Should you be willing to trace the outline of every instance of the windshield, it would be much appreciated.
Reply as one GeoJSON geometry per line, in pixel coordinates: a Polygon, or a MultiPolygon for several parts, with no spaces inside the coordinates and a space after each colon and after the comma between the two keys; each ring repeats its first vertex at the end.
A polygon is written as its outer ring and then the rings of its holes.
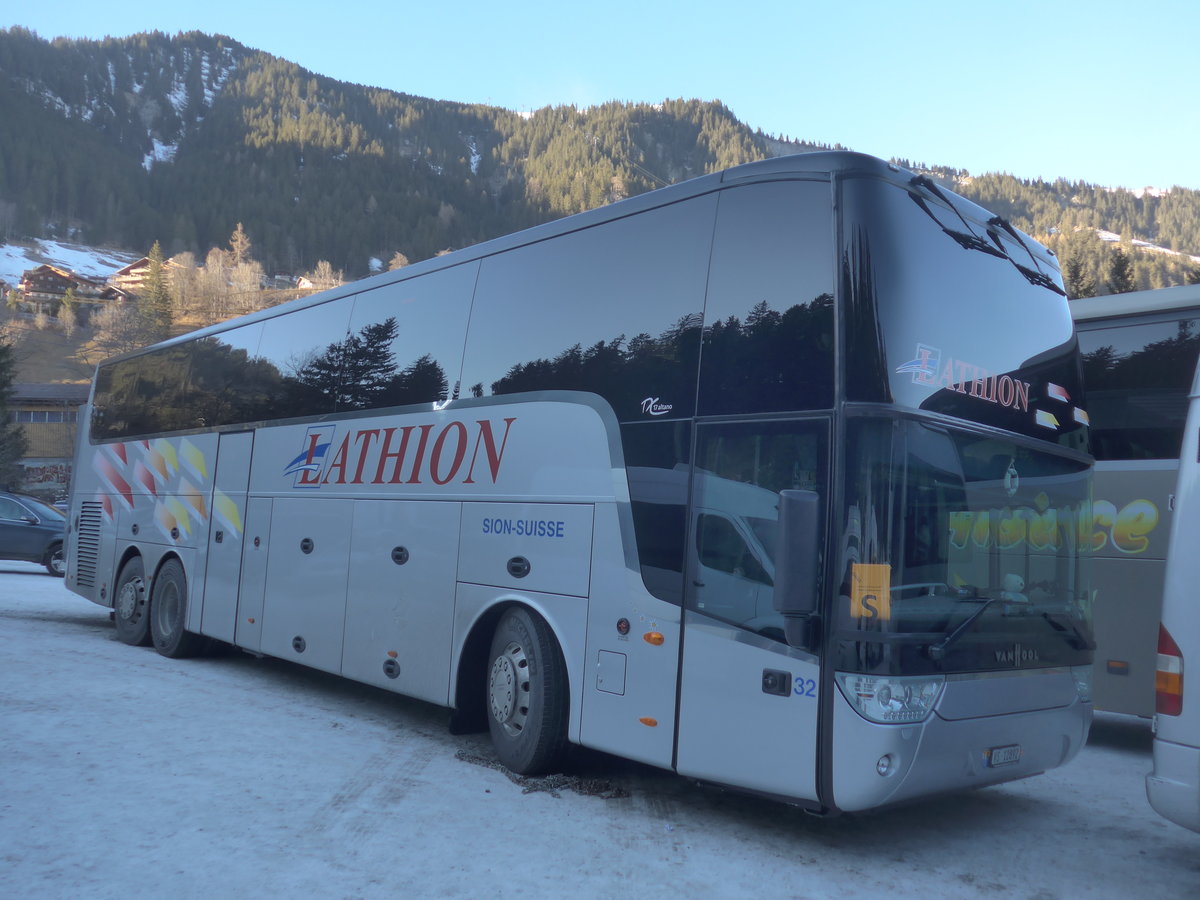
{"type": "Polygon", "coordinates": [[[1083,405],[1079,359],[1068,304],[1057,282],[1057,265],[1045,250],[1001,220],[917,177],[906,188],[868,179],[848,179],[843,187],[847,211],[844,266],[847,327],[846,383],[849,400],[887,403],[951,416],[1079,449],[1085,448],[1088,417],[1083,405]]]}
{"type": "Polygon", "coordinates": [[[907,419],[853,419],[848,423],[849,453],[847,495],[839,563],[842,579],[835,624],[839,670],[904,674],[980,671],[1085,664],[1091,661],[1091,600],[1083,559],[1090,544],[1090,476],[1087,462],[1031,448],[1002,437],[962,432],[907,419]]]}

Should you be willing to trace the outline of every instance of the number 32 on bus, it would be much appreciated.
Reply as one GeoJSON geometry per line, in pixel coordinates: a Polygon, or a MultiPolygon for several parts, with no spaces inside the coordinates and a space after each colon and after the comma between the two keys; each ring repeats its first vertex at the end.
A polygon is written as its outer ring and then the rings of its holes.
{"type": "Polygon", "coordinates": [[[453,728],[489,728],[499,760],[518,773],[548,772],[574,743],[826,812],[853,811],[1027,776],[1066,763],[1082,746],[1090,723],[1090,596],[1084,560],[1090,477],[1077,345],[1054,258],[1024,234],[926,178],[859,154],[823,153],[775,159],[726,170],[186,335],[99,365],[75,471],[69,553],[69,588],[113,610],[119,638],[179,658],[215,639],[450,707],[453,728]]]}

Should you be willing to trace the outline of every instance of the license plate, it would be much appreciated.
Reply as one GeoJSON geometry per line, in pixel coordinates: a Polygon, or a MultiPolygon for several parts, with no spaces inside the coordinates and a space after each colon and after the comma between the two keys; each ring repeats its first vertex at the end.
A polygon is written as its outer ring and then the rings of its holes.
{"type": "Polygon", "coordinates": [[[990,748],[985,751],[985,759],[988,767],[996,767],[1016,763],[1021,759],[1022,753],[1022,749],[1020,745],[1009,745],[1006,746],[990,748]]]}

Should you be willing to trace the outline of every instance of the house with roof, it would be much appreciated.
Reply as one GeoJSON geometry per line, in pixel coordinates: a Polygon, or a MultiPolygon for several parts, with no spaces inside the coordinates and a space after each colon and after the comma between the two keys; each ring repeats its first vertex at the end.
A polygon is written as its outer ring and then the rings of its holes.
{"type": "MultiPolygon", "coordinates": [[[[149,272],[151,262],[149,257],[145,256],[111,273],[107,279],[107,287],[121,292],[127,297],[138,294],[142,289],[149,272]]],[[[162,266],[164,272],[174,269],[178,269],[179,265],[170,259],[163,259],[162,266]]]]}
{"type": "Polygon", "coordinates": [[[81,408],[87,402],[90,386],[86,383],[14,383],[9,402],[11,420],[19,425],[26,439],[26,454],[20,461],[23,471],[22,483],[10,487],[51,501],[68,491],[81,408]]]}
{"type": "Polygon", "coordinates": [[[19,286],[22,295],[21,301],[27,305],[28,311],[56,316],[59,307],[68,293],[76,299],[95,306],[105,283],[50,264],[44,264],[23,272],[19,286]]]}

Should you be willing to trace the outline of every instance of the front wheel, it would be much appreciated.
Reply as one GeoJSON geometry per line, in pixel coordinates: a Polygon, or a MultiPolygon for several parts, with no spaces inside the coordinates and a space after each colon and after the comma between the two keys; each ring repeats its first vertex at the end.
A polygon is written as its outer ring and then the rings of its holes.
{"type": "Polygon", "coordinates": [[[493,745],[501,762],[513,772],[525,775],[542,774],[557,768],[565,753],[568,712],[568,688],[563,658],[552,631],[541,617],[523,608],[515,607],[503,614],[492,639],[486,687],[489,728],[493,745]]]}
{"type": "Polygon", "coordinates": [[[57,577],[64,577],[66,572],[66,562],[63,544],[59,543],[52,546],[47,553],[44,564],[50,575],[57,577]]]}
{"type": "Polygon", "coordinates": [[[187,607],[187,584],[182,564],[176,559],[171,559],[164,563],[154,580],[151,603],[150,630],[155,649],[162,655],[171,658],[181,658],[194,655],[199,651],[203,637],[185,630],[187,607]]]}

